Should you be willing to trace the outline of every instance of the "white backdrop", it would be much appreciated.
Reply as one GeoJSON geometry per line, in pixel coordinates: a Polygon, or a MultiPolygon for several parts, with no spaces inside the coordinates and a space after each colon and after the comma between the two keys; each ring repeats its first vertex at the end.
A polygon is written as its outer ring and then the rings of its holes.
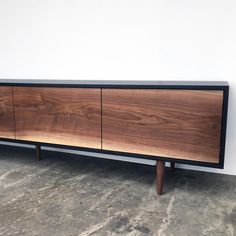
{"type": "Polygon", "coordinates": [[[219,170],[179,165],[179,167],[199,169],[236,175],[236,127],[234,123],[236,119],[235,109],[236,103],[236,0],[230,0],[98,0],[10,0],[0,0],[0,78],[83,79],[154,80],[227,80],[230,84],[229,112],[225,166],[225,170],[219,170]]]}

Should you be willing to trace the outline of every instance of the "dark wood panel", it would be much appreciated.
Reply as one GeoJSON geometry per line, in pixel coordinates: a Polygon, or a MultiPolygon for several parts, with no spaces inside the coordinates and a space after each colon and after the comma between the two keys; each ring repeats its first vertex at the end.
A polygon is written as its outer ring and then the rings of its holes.
{"type": "Polygon", "coordinates": [[[220,139],[223,91],[178,90],[158,90],[152,89],[148,90],[134,89],[102,89],[102,112],[103,116],[102,121],[103,126],[102,141],[104,150],[109,150],[158,156],[215,163],[219,163],[220,139]]]}
{"type": "Polygon", "coordinates": [[[0,88],[0,137],[2,138],[6,138],[15,139],[14,117],[13,104],[12,91],[12,87],[7,87],[3,86],[1,87],[0,88]]]}
{"type": "Polygon", "coordinates": [[[14,96],[16,124],[16,138],[22,140],[34,141],[83,147],[94,148],[101,148],[101,89],[87,88],[60,88],[14,87],[14,96]]]}

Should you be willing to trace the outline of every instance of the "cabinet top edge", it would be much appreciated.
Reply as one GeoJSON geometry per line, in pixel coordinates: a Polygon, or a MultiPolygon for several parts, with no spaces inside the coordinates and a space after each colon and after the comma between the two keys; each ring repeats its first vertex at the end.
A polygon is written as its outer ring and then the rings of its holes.
{"type": "Polygon", "coordinates": [[[172,88],[179,87],[206,87],[227,87],[229,86],[227,81],[157,81],[131,80],[56,80],[36,79],[0,79],[0,86],[54,86],[69,87],[67,86],[74,87],[72,86],[79,87],[137,87],[161,87],[159,88],[166,87],[174,87],[172,88]]]}

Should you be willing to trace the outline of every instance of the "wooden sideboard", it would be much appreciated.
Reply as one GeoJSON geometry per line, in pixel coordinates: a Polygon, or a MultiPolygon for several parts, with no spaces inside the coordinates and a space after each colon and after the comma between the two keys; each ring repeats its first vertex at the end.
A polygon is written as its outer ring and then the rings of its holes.
{"type": "Polygon", "coordinates": [[[223,168],[224,162],[228,96],[228,82],[170,81],[85,81],[41,80],[2,80],[0,82],[0,140],[36,144],[37,159],[40,159],[40,146],[56,146],[100,153],[116,154],[125,156],[155,160],[157,172],[157,193],[162,195],[165,162],[170,162],[173,169],[175,163],[181,163],[219,168],[223,168]]]}

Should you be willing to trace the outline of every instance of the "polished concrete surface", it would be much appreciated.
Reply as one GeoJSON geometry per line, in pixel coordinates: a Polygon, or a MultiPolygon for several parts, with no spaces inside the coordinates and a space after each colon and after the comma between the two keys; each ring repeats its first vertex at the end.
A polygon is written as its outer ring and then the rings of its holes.
{"type": "Polygon", "coordinates": [[[193,171],[177,170],[173,172],[166,170],[164,190],[164,195],[156,196],[155,179],[155,167],[86,157],[62,153],[42,151],[42,161],[36,161],[33,149],[4,146],[0,146],[0,235],[27,235],[31,236],[38,235],[47,236],[78,235],[82,236],[95,235],[126,235],[131,236],[136,235],[197,236],[206,235],[219,236],[236,235],[236,176],[231,176],[193,171]]]}

